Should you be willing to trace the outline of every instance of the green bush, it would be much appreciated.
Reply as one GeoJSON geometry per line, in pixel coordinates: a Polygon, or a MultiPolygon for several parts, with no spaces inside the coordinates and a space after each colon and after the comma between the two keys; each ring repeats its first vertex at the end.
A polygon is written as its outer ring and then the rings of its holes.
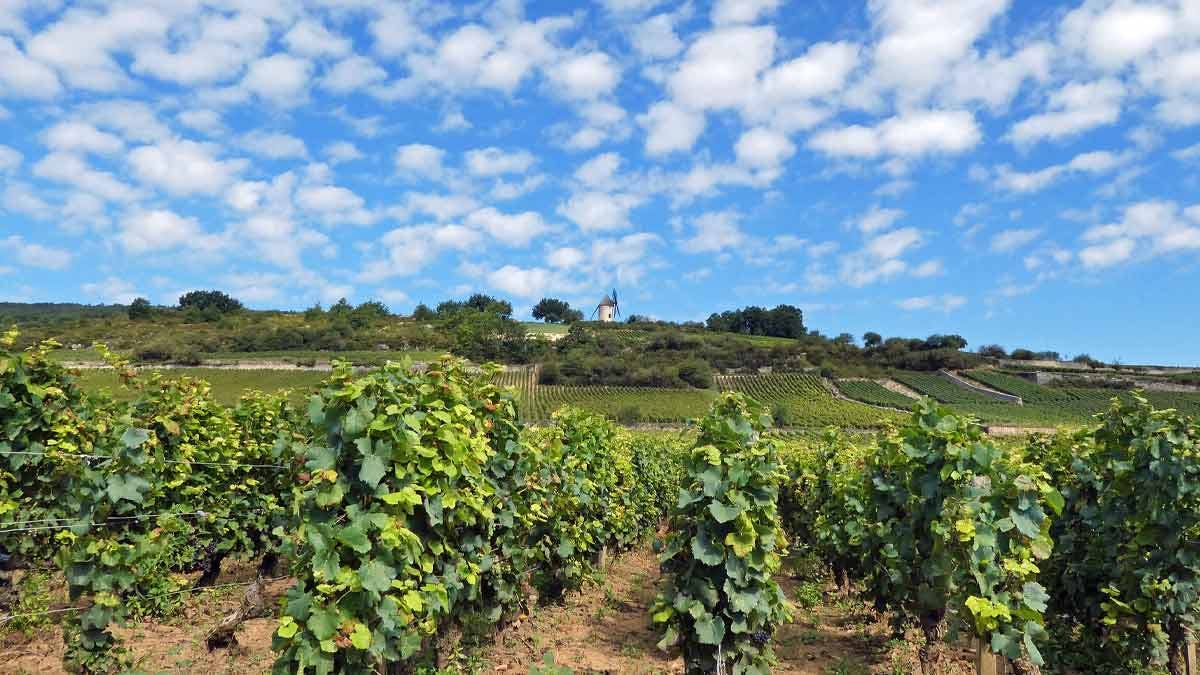
{"type": "Polygon", "coordinates": [[[635,424],[641,421],[643,416],[640,406],[633,404],[628,404],[622,406],[617,413],[617,421],[623,424],[635,424]]]}
{"type": "Polygon", "coordinates": [[[700,435],[685,464],[686,477],[659,557],[667,585],[651,609],[653,622],[666,630],[659,647],[681,646],[687,673],[710,673],[720,668],[739,673],[767,673],[776,660],[769,640],[779,624],[788,618],[787,601],[772,576],[779,571],[786,545],[776,508],[778,484],[784,474],[774,445],[761,436],[769,425],[769,416],[753,402],[739,394],[723,394],[699,423],[700,435]]]}

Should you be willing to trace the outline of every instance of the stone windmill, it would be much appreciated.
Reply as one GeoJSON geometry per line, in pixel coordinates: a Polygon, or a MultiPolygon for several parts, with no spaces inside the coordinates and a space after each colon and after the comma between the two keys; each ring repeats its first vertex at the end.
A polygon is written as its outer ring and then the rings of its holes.
{"type": "Polygon", "coordinates": [[[617,293],[614,287],[610,295],[606,295],[596,307],[593,312],[592,317],[597,318],[602,322],[611,322],[620,316],[619,304],[617,298],[617,293]]]}

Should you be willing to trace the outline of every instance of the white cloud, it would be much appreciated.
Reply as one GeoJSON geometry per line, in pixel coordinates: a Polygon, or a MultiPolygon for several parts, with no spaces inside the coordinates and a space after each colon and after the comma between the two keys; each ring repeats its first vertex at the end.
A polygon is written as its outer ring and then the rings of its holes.
{"type": "Polygon", "coordinates": [[[325,89],[336,94],[346,94],[387,80],[387,72],[372,60],[363,56],[355,55],[341,60],[328,70],[320,80],[320,86],[325,89]]]}
{"type": "Polygon", "coordinates": [[[221,133],[224,129],[220,113],[214,110],[200,109],[190,109],[179,112],[178,118],[181,123],[190,128],[211,135],[221,133]]]}
{"type": "Polygon", "coordinates": [[[874,127],[854,125],[819,132],[810,139],[809,146],[833,157],[872,158],[885,154],[908,158],[913,158],[931,154],[957,154],[967,151],[980,142],[982,135],[971,113],[963,110],[953,111],[928,110],[906,112],[888,119],[874,127]]]}
{"type": "Polygon", "coordinates": [[[738,140],[735,146],[735,151],[739,162],[745,165],[756,168],[768,168],[777,167],[795,153],[795,146],[786,135],[763,127],[747,130],[738,140]]]}
{"type": "Polygon", "coordinates": [[[521,247],[526,246],[535,238],[550,229],[537,212],[529,211],[516,214],[505,214],[491,207],[473,211],[466,219],[469,224],[485,229],[492,237],[510,246],[521,247]]]}
{"type": "Polygon", "coordinates": [[[676,102],[693,110],[738,108],[752,101],[758,82],[760,73],[773,62],[776,38],[774,29],[767,26],[737,26],[718,29],[701,35],[689,48],[683,61],[669,79],[667,86],[676,102]]]}
{"type": "Polygon", "coordinates": [[[215,13],[207,15],[179,33],[189,35],[173,49],[164,41],[144,42],[132,46],[135,56],[131,65],[134,72],[187,85],[207,84],[229,80],[239,74],[244,65],[263,50],[270,35],[270,29],[265,19],[247,12],[227,16],[215,13]]]}
{"type": "Polygon", "coordinates": [[[559,205],[557,212],[575,222],[585,232],[617,230],[630,227],[629,214],[630,210],[642,202],[641,198],[626,194],[611,194],[595,191],[586,191],[574,194],[565,202],[559,205]]]}
{"type": "Polygon", "coordinates": [[[354,144],[347,141],[336,141],[325,146],[323,150],[323,154],[331,164],[337,164],[361,159],[365,156],[354,144]]]}
{"type": "Polygon", "coordinates": [[[3,193],[3,198],[0,202],[7,211],[15,213],[23,213],[39,220],[50,220],[55,214],[55,210],[38,195],[28,184],[16,181],[7,181],[3,193]]]}
{"type": "Polygon", "coordinates": [[[311,73],[311,63],[307,60],[280,53],[255,60],[249,67],[241,83],[242,88],[248,92],[274,104],[282,106],[294,103],[304,98],[306,94],[311,73]]]}
{"type": "Polygon", "coordinates": [[[912,276],[919,278],[925,278],[937,276],[944,272],[944,266],[941,261],[936,259],[924,262],[912,269],[912,276]]]}
{"type": "Polygon", "coordinates": [[[704,114],[687,110],[670,102],[666,101],[653,104],[646,113],[638,116],[637,121],[647,132],[645,151],[648,155],[657,156],[690,149],[704,130],[706,123],[704,114]]]}
{"type": "Polygon", "coordinates": [[[874,47],[872,70],[865,84],[868,89],[894,90],[901,100],[910,104],[921,101],[943,82],[953,67],[969,55],[971,48],[992,23],[1008,6],[1008,0],[964,0],[960,2],[942,2],[938,0],[876,0],[868,4],[871,22],[880,36],[874,47]]]}
{"type": "Polygon", "coordinates": [[[711,19],[713,24],[754,23],[762,16],[772,13],[780,6],[782,0],[718,0],[712,10],[711,19]]]}
{"type": "Polygon", "coordinates": [[[996,187],[1012,192],[1024,193],[1033,192],[1043,189],[1062,177],[1074,173],[1100,174],[1110,171],[1121,165],[1126,159],[1122,156],[1106,151],[1092,151],[1077,155],[1068,162],[1049,166],[1033,172],[1018,172],[1005,165],[996,168],[996,187]]]}
{"type": "Polygon", "coordinates": [[[283,41],[293,53],[312,58],[326,56],[339,57],[344,56],[352,50],[353,45],[349,39],[333,33],[325,26],[319,22],[309,19],[298,21],[283,37],[283,41]]]}
{"type": "Polygon", "coordinates": [[[606,53],[597,51],[570,57],[553,67],[549,74],[551,80],[567,98],[585,100],[593,99],[611,94],[620,79],[620,69],[606,53]]]}
{"type": "Polygon", "coordinates": [[[1000,231],[991,238],[990,249],[995,252],[1009,252],[1025,246],[1038,239],[1042,235],[1042,230],[1037,228],[1015,228],[1000,231]]]}
{"type": "Polygon", "coordinates": [[[5,259],[18,262],[26,266],[54,270],[60,270],[66,268],[70,263],[73,257],[69,251],[48,247],[40,244],[25,241],[22,237],[13,235],[2,240],[3,248],[7,254],[5,259]]]}
{"type": "Polygon", "coordinates": [[[1084,53],[1096,65],[1109,70],[1117,69],[1148,53],[1157,45],[1161,44],[1172,32],[1175,19],[1171,11],[1161,6],[1121,2],[1105,7],[1100,3],[1087,3],[1069,13],[1062,21],[1060,37],[1064,45],[1084,53]]]}
{"type": "Polygon", "coordinates": [[[477,209],[479,205],[475,199],[467,195],[455,194],[447,195],[428,193],[409,193],[406,197],[406,205],[403,210],[431,215],[440,223],[466,214],[477,209]]]}
{"type": "Polygon", "coordinates": [[[496,147],[489,147],[468,151],[465,156],[467,169],[473,174],[479,176],[497,176],[507,174],[522,173],[528,170],[536,160],[532,154],[525,150],[518,150],[510,152],[496,147]]]}
{"type": "Polygon", "coordinates": [[[130,80],[112,53],[132,45],[161,39],[169,25],[168,18],[154,8],[134,6],[114,6],[106,14],[79,8],[68,10],[55,22],[47,26],[27,43],[29,56],[54,67],[72,87],[97,91],[112,91],[127,86],[130,80]]]}
{"type": "Polygon", "coordinates": [[[614,177],[620,166],[621,162],[621,156],[613,151],[598,155],[584,163],[575,171],[574,177],[588,187],[599,188],[611,185],[614,177]]]}
{"type": "Polygon", "coordinates": [[[909,311],[933,310],[948,313],[963,307],[968,300],[963,296],[951,294],[945,294],[938,296],[919,296],[907,298],[896,302],[897,307],[909,311]]]}
{"type": "Polygon", "coordinates": [[[1119,81],[1110,78],[1087,83],[1073,82],[1053,92],[1049,98],[1046,112],[1033,115],[1013,125],[1009,136],[1016,144],[1027,145],[1043,140],[1055,140],[1078,134],[1093,128],[1115,122],[1120,117],[1122,100],[1125,95],[1125,88],[1119,81]]]}
{"type": "Polygon", "coordinates": [[[739,225],[740,217],[736,212],[730,211],[702,213],[692,221],[693,226],[692,235],[679,241],[680,250],[691,253],[719,252],[729,248],[738,247],[747,241],[747,237],[739,225]]]}
{"type": "Polygon", "coordinates": [[[1182,161],[1188,161],[1198,159],[1200,159],[1200,143],[1197,143],[1171,152],[1171,156],[1177,160],[1182,161]]]}
{"type": "Polygon", "coordinates": [[[891,208],[883,208],[875,205],[852,222],[863,234],[869,234],[889,228],[900,218],[905,214],[903,210],[891,208]]]}
{"type": "Polygon", "coordinates": [[[523,268],[513,265],[506,265],[486,275],[490,286],[517,297],[524,298],[534,298],[543,296],[554,284],[555,280],[552,272],[544,268],[523,268]]]}
{"type": "Polygon", "coordinates": [[[675,19],[673,15],[664,13],[636,23],[632,28],[630,37],[635,50],[644,57],[652,59],[667,59],[675,56],[683,50],[684,44],[675,31],[675,19]]]}
{"type": "Polygon", "coordinates": [[[160,187],[172,195],[215,194],[233,182],[246,165],[245,160],[219,160],[214,157],[216,146],[183,139],[171,139],[136,148],[129,153],[128,160],[133,173],[142,181],[160,187]]]}
{"type": "Polygon", "coordinates": [[[582,251],[576,248],[570,247],[564,247],[553,250],[545,259],[552,266],[559,269],[569,269],[577,267],[586,260],[586,254],[582,251]]]}
{"type": "Polygon", "coordinates": [[[108,100],[80,106],[81,117],[97,126],[115,131],[128,141],[152,141],[168,138],[171,134],[170,129],[159,120],[153,109],[143,102],[128,100],[108,100]]]}
{"type": "Polygon", "coordinates": [[[403,174],[426,179],[438,179],[442,173],[442,163],[445,153],[442,149],[426,144],[408,144],[397,149],[395,161],[398,170],[403,174]]]}
{"type": "Polygon", "coordinates": [[[242,136],[240,145],[254,154],[271,159],[302,159],[308,157],[308,151],[303,139],[287,134],[278,132],[267,132],[259,130],[254,130],[242,136]]]}
{"type": "Polygon", "coordinates": [[[136,288],[132,283],[123,280],[114,276],[110,276],[99,282],[91,282],[82,284],[81,289],[85,295],[99,298],[103,302],[114,304],[130,304],[138,295],[136,288]]]}
{"type": "Polygon", "coordinates": [[[137,211],[122,220],[120,233],[116,237],[127,252],[135,254],[169,250],[182,247],[205,248],[212,244],[195,218],[180,216],[168,210],[137,211]]]}
{"type": "Polygon", "coordinates": [[[57,76],[53,70],[42,63],[28,57],[9,36],[0,35],[0,94],[15,98],[49,99],[58,96],[62,91],[62,87],[57,76]]]}
{"type": "Polygon", "coordinates": [[[70,121],[59,123],[48,129],[42,135],[42,142],[53,151],[91,153],[105,155],[117,153],[124,148],[124,144],[120,138],[114,135],[100,131],[91,125],[83,122],[70,121]]]}
{"type": "Polygon", "coordinates": [[[23,155],[15,149],[5,145],[0,145],[0,173],[5,173],[10,172],[20,166],[23,160],[23,155]]]}
{"type": "Polygon", "coordinates": [[[39,160],[33,167],[33,172],[36,176],[73,185],[81,189],[111,201],[126,202],[135,200],[138,194],[129,186],[119,180],[109,173],[91,168],[82,158],[70,153],[52,153],[39,160]]]}
{"type": "Polygon", "coordinates": [[[1152,200],[1135,203],[1126,207],[1119,222],[1095,226],[1087,230],[1082,238],[1088,244],[1077,253],[1080,260],[1088,268],[1103,268],[1123,262],[1137,256],[1148,259],[1156,256],[1196,251],[1200,251],[1200,204],[1181,210],[1177,202],[1152,200]]]}

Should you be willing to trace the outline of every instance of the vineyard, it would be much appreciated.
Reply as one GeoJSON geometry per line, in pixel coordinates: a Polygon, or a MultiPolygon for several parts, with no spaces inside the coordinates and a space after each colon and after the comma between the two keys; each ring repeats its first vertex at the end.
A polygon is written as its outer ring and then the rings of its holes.
{"type": "MultiPolygon", "coordinates": [[[[785,409],[793,424],[820,427],[828,425],[856,428],[874,428],[889,422],[897,422],[904,418],[902,414],[884,410],[860,403],[835,398],[820,376],[801,373],[774,373],[761,375],[738,375],[720,376],[716,378],[717,386],[724,390],[743,392],[757,401],[768,406],[780,405],[785,409]]],[[[905,407],[911,407],[912,401],[905,407]]]]}
{"type": "Polygon", "coordinates": [[[1063,389],[1063,399],[1098,408],[1100,419],[1078,430],[995,445],[976,422],[924,398],[911,414],[891,416],[897,427],[858,444],[831,428],[819,439],[775,436],[770,403],[822,402],[825,418],[853,428],[872,407],[835,398],[819,377],[795,374],[721,377],[720,387],[746,392],[707,393],[707,409],[687,435],[623,432],[604,416],[567,405],[535,429],[520,421],[521,389],[538,391],[532,370],[477,369],[451,357],[417,370],[393,362],[366,373],[338,366],[296,407],[294,394],[247,392],[232,406],[221,405],[207,381],[135,370],[107,351],[123,396],[86,392],[75,373],[48,357],[50,344],[22,352],[0,347],[0,550],[6,571],[0,578],[0,637],[41,636],[56,622],[62,667],[87,674],[158,667],[129,623],[173,620],[205,592],[245,593],[240,602],[205,629],[202,642],[217,652],[248,638],[247,623],[269,618],[270,642],[243,646],[262,655],[234,670],[319,673],[402,672],[446,666],[447,658],[517,631],[539,607],[557,606],[592,589],[611,560],[658,536],[657,597],[645,600],[640,630],[657,632],[658,648],[688,673],[787,670],[788,569],[809,571],[800,597],[810,607],[817,582],[859,598],[890,623],[894,644],[913,647],[890,655],[892,669],[954,672],[968,644],[1010,662],[1015,672],[1126,672],[1149,665],[1179,674],[1200,598],[1200,426],[1182,411],[1155,409],[1159,402],[1192,402],[1187,393],[1125,394],[1112,404],[1097,390],[1063,389]],[[51,606],[52,587],[64,588],[63,602],[51,606]]]}
{"type": "Polygon", "coordinates": [[[855,379],[842,379],[836,381],[836,386],[843,395],[854,400],[877,406],[889,407],[905,410],[911,409],[915,403],[915,399],[887,388],[879,383],[871,380],[855,379]]]}

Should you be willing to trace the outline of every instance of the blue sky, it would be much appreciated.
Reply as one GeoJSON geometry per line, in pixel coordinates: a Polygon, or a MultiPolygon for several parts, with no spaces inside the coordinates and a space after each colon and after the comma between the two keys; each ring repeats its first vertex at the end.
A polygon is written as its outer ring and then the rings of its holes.
{"type": "Polygon", "coordinates": [[[382,299],[396,311],[478,290],[506,297],[523,313],[542,296],[559,296],[589,310],[608,288],[620,289],[623,311],[683,321],[735,306],[791,303],[805,308],[809,325],[830,334],[874,330],[889,336],[960,332],[972,342],[1055,349],[1128,362],[1200,363],[1197,351],[1200,235],[1200,2],[1084,2],[873,0],[862,5],[839,2],[607,0],[593,3],[162,0],[64,3],[11,0],[0,5],[0,293],[6,300],[127,302],[138,294],[167,305],[189,288],[223,288],[255,307],[301,308],[318,301],[382,299]]]}

